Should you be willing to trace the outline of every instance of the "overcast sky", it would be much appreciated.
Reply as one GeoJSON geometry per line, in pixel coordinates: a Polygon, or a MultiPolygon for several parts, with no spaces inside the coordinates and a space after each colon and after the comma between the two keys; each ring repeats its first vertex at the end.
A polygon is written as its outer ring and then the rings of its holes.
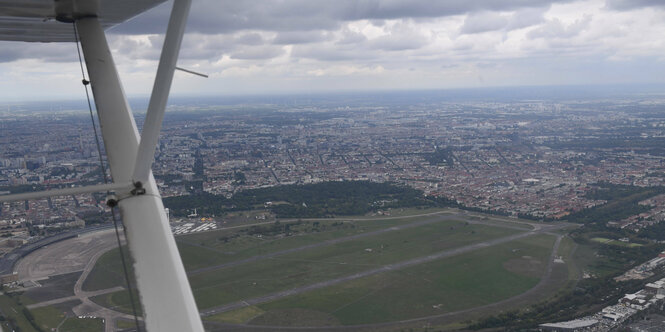
{"type": "MultiPolygon", "coordinates": [[[[209,74],[209,80],[177,72],[172,92],[179,95],[224,95],[278,93],[303,93],[344,90],[427,89],[523,85],[539,85],[629,83],[665,83],[665,0],[593,0],[571,1],[529,0],[355,0],[311,0],[249,1],[193,0],[193,5],[178,66],[209,74]]],[[[0,101],[51,98],[79,98],[83,95],[74,43],[43,44],[38,43],[0,42],[0,101]]],[[[108,31],[108,36],[127,94],[132,96],[149,94],[152,84],[171,3],[167,3],[108,31]]]]}

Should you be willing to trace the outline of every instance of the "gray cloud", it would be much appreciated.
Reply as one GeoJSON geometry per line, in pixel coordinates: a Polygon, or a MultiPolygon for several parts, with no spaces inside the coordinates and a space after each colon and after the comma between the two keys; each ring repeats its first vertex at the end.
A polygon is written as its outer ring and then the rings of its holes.
{"type": "Polygon", "coordinates": [[[340,45],[355,44],[363,42],[367,40],[367,37],[361,33],[349,30],[348,28],[344,28],[341,30],[342,36],[343,37],[336,41],[336,44],[340,45]]]}
{"type": "Polygon", "coordinates": [[[391,51],[410,50],[420,48],[428,44],[429,41],[427,37],[423,35],[419,32],[404,24],[397,24],[389,29],[388,30],[389,34],[370,40],[369,43],[369,47],[375,49],[391,51]]]}
{"type": "Polygon", "coordinates": [[[302,44],[325,41],[331,39],[328,35],[322,31],[282,31],[284,32],[279,32],[273,42],[280,45],[298,44],[302,44]]]}
{"type": "Polygon", "coordinates": [[[325,44],[321,45],[303,44],[305,45],[295,45],[291,53],[291,58],[304,58],[313,59],[321,61],[342,61],[351,60],[358,61],[375,59],[380,56],[379,52],[368,50],[365,46],[341,45],[345,47],[338,45],[334,46],[325,44]]]}
{"type": "MultiPolygon", "coordinates": [[[[627,0],[608,0],[604,8],[591,0],[574,0],[575,4],[552,7],[553,3],[574,1],[538,0],[356,0],[269,0],[259,1],[231,0],[194,0],[187,31],[180,53],[183,67],[196,69],[211,75],[209,80],[188,80],[175,85],[180,93],[217,93],[220,85],[227,87],[229,93],[255,91],[257,86],[264,91],[310,89],[315,86],[322,89],[379,87],[402,88],[413,82],[429,88],[445,86],[563,83],[585,82],[591,77],[608,77],[614,68],[623,68],[623,75],[614,75],[619,82],[632,69],[636,80],[664,80],[655,74],[661,72],[665,44],[657,42],[665,27],[660,9],[637,12],[631,9],[665,5],[665,1],[627,0]],[[653,57],[645,65],[635,65],[646,57],[653,57]],[[594,68],[588,58],[599,63],[594,68]]],[[[171,6],[167,3],[109,31],[108,38],[119,68],[130,75],[126,82],[128,93],[140,91],[150,86],[161,47],[171,6]]],[[[50,72],[64,68],[54,62],[77,61],[75,44],[35,44],[7,42],[0,44],[0,71],[7,72],[0,94],[11,95],[8,91],[17,91],[16,81],[34,79],[35,75],[21,77],[18,72],[50,72]],[[26,59],[37,61],[14,61],[26,59]]],[[[40,79],[40,84],[50,83],[50,78],[40,79]]],[[[80,92],[78,80],[72,86],[80,92]]]]}
{"type": "Polygon", "coordinates": [[[576,20],[575,22],[567,26],[565,25],[558,19],[549,20],[545,25],[528,33],[528,37],[532,39],[541,38],[546,38],[550,39],[557,38],[569,38],[577,35],[588,27],[592,18],[590,15],[585,15],[584,18],[576,20]]]}
{"type": "Polygon", "coordinates": [[[655,7],[659,6],[661,7],[665,7],[665,2],[661,0],[606,0],[606,6],[613,9],[620,10],[625,10],[636,9],[646,7],[655,7]]]}
{"type": "MultiPolygon", "coordinates": [[[[348,0],[326,1],[297,0],[287,1],[263,1],[259,2],[234,0],[196,0],[193,4],[188,25],[188,32],[211,34],[226,33],[243,30],[290,31],[325,30],[338,29],[342,22],[364,19],[375,20],[407,18],[427,18],[442,17],[482,11],[508,11],[529,8],[539,8],[546,7],[553,3],[568,2],[572,0],[506,0],[500,1],[488,0],[452,0],[442,1],[420,0],[348,0]]],[[[111,30],[112,33],[129,34],[164,33],[170,7],[170,2],[144,14],[139,18],[123,24],[111,30]]]]}
{"type": "Polygon", "coordinates": [[[282,47],[267,45],[264,46],[246,47],[235,51],[231,53],[230,58],[234,59],[247,60],[261,60],[273,58],[280,56],[286,53],[282,47]]]}
{"type": "Polygon", "coordinates": [[[53,62],[71,62],[78,61],[76,46],[72,43],[51,43],[47,44],[43,43],[34,43],[14,42],[0,41],[0,63],[10,62],[23,59],[47,60],[53,62]]]}
{"type": "MultiPolygon", "coordinates": [[[[195,60],[207,60],[214,61],[219,59],[226,54],[235,59],[268,59],[283,54],[281,47],[270,47],[269,42],[261,34],[254,32],[241,32],[236,34],[229,34],[209,35],[192,33],[186,35],[183,41],[179,55],[180,59],[195,60]]],[[[109,39],[114,52],[131,59],[141,59],[158,60],[160,55],[164,37],[163,35],[152,35],[147,38],[148,42],[138,41],[129,36],[119,35],[112,35],[109,39]]]]}
{"type": "Polygon", "coordinates": [[[506,29],[511,30],[524,28],[542,23],[545,19],[544,18],[544,12],[548,9],[545,7],[540,8],[529,8],[520,10],[515,13],[511,18],[506,29]]]}
{"type": "Polygon", "coordinates": [[[528,8],[519,10],[510,15],[486,11],[470,14],[466,18],[464,23],[460,30],[461,34],[472,34],[502,30],[512,30],[519,29],[539,24],[544,21],[543,13],[546,11],[547,7],[541,7],[539,8],[528,8]]]}
{"type": "Polygon", "coordinates": [[[461,33],[466,34],[472,34],[485,32],[498,30],[502,29],[507,26],[509,21],[507,17],[493,12],[483,12],[476,14],[470,15],[466,18],[464,23],[461,29],[461,33]]]}

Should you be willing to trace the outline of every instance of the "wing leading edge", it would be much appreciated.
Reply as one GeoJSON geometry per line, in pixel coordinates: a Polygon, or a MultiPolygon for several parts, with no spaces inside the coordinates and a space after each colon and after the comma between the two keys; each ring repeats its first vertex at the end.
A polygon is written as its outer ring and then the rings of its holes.
{"type": "Polygon", "coordinates": [[[81,17],[94,16],[98,18],[101,25],[105,29],[126,21],[153,7],[167,0],[35,0],[0,0],[0,40],[34,42],[75,42],[71,25],[61,23],[55,18],[66,21],[81,17]]]}

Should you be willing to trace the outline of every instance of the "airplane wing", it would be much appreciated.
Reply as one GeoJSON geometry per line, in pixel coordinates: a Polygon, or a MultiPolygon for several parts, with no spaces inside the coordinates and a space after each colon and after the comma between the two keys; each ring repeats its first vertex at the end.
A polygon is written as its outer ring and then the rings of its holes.
{"type": "Polygon", "coordinates": [[[0,40],[13,41],[40,42],[75,42],[71,25],[58,23],[55,19],[67,20],[77,17],[94,16],[98,17],[100,23],[105,30],[113,26],[126,21],[151,8],[167,0],[0,0],[0,40]]]}

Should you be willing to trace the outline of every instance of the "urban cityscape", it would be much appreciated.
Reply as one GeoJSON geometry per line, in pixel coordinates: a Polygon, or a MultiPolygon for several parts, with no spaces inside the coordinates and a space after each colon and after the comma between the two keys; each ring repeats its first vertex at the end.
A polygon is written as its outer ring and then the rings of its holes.
{"type": "MultiPolygon", "coordinates": [[[[331,183],[383,183],[416,191],[426,208],[441,208],[478,214],[481,219],[459,216],[473,224],[492,215],[506,223],[522,220],[538,230],[541,224],[568,228],[569,236],[581,245],[594,244],[597,258],[609,250],[637,250],[609,272],[590,266],[581,269],[578,280],[601,280],[601,273],[631,287],[615,289],[617,293],[586,309],[589,315],[565,316],[570,320],[536,320],[530,327],[558,331],[571,330],[606,331],[635,323],[635,317],[648,317],[652,323],[661,317],[651,311],[663,306],[662,258],[658,258],[664,240],[661,222],[665,217],[665,149],[660,142],[665,135],[665,118],[659,110],[665,102],[660,95],[626,95],[604,98],[530,99],[524,98],[485,100],[454,98],[434,92],[415,92],[380,96],[344,95],[259,97],[241,103],[221,100],[177,100],[169,106],[153,169],[176,236],[219,231],[235,227],[290,222],[273,209],[276,205],[294,204],[307,211],[308,201],[294,203],[266,201],[249,210],[232,204],[237,196],[270,188],[294,188],[331,183]],[[197,197],[218,197],[222,206],[217,216],[197,197]],[[177,203],[184,197],[193,197],[186,209],[177,203]],[[248,218],[237,221],[246,210],[248,218]],[[615,295],[619,303],[607,302],[615,295]]],[[[90,115],[72,103],[55,103],[47,113],[44,106],[9,105],[0,114],[0,188],[3,194],[96,184],[103,181],[90,115]]],[[[43,245],[55,243],[58,236],[111,225],[105,193],[74,195],[2,204],[0,215],[2,248],[5,257],[4,280],[20,290],[32,288],[12,271],[18,259],[43,245]]],[[[372,202],[367,216],[389,218],[403,208],[396,199],[372,202]]],[[[283,233],[254,229],[254,236],[277,239],[299,233],[286,229],[283,233]]],[[[203,315],[223,314],[227,307],[215,307],[203,315]]],[[[475,327],[496,326],[479,317],[475,327]]],[[[559,255],[551,262],[562,263],[573,258],[559,255]]],[[[344,218],[344,215],[327,214],[322,220],[344,218]]],[[[136,119],[140,126],[143,118],[140,112],[136,119]]]]}

